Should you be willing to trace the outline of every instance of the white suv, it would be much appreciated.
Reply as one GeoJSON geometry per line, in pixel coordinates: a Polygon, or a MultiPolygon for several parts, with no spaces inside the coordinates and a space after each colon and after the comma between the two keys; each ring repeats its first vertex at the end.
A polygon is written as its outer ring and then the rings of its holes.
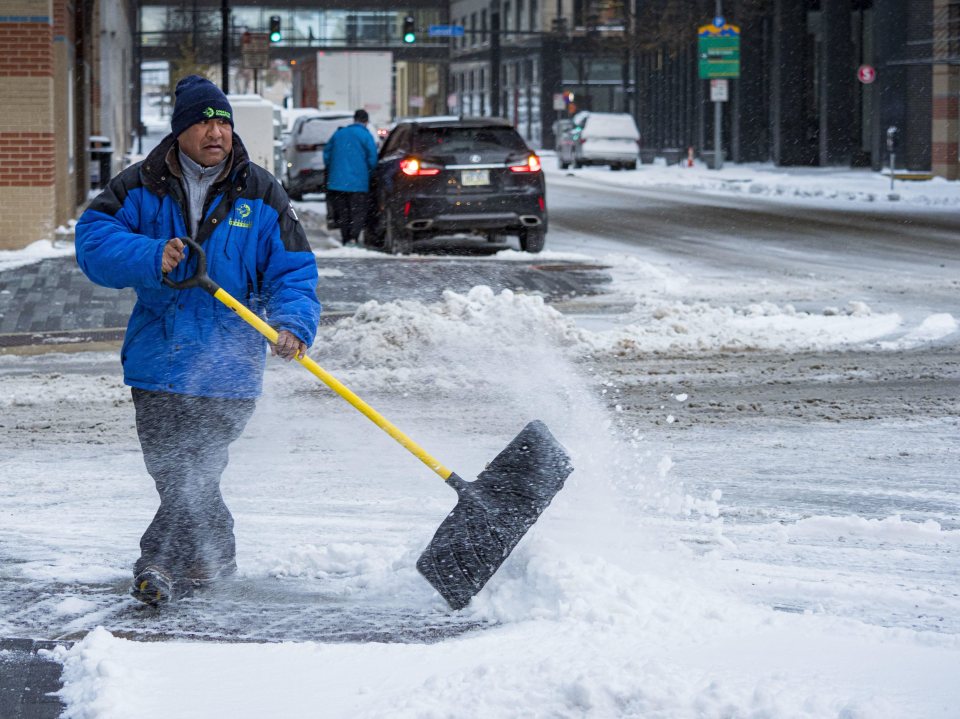
{"type": "Polygon", "coordinates": [[[569,135],[569,142],[558,142],[558,155],[560,167],[565,169],[571,164],[576,168],[587,165],[609,165],[613,170],[637,168],[640,135],[633,117],[626,113],[604,113],[583,111],[573,117],[573,127],[566,131],[569,135]]]}

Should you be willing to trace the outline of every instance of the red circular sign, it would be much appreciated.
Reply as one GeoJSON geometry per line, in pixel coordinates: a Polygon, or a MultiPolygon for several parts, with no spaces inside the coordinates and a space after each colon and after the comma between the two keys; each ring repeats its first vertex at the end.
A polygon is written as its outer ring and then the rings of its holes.
{"type": "Polygon", "coordinates": [[[873,66],[864,64],[859,67],[857,74],[859,81],[864,84],[870,84],[874,82],[877,74],[875,69],[873,66]]]}

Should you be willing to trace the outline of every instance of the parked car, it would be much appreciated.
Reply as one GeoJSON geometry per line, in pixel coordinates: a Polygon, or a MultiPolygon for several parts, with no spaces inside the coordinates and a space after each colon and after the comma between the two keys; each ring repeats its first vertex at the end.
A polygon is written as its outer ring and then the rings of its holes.
{"type": "Polygon", "coordinates": [[[323,160],[323,148],[337,128],[353,123],[353,112],[319,111],[301,115],[295,119],[289,135],[283,143],[284,169],[280,179],[291,198],[295,200],[302,200],[304,194],[310,192],[323,192],[325,188],[325,168],[323,160]]]}
{"type": "Polygon", "coordinates": [[[286,154],[287,145],[289,144],[292,131],[297,119],[301,117],[318,115],[320,111],[316,108],[281,108],[281,161],[277,175],[285,185],[286,166],[284,158],[286,154]]]}
{"type": "Polygon", "coordinates": [[[627,169],[636,169],[638,157],[640,135],[633,117],[626,113],[604,113],[583,111],[573,117],[573,126],[569,131],[569,142],[558,143],[557,149],[560,167],[565,169],[571,164],[576,168],[588,165],[609,165],[612,170],[627,169]]]}
{"type": "Polygon", "coordinates": [[[544,179],[539,158],[526,144],[509,121],[498,118],[468,117],[435,117],[399,121],[386,139],[373,174],[371,190],[373,209],[364,240],[367,245],[382,247],[393,254],[408,254],[417,240],[462,233],[482,236],[490,242],[500,241],[504,235],[517,235],[521,250],[538,253],[544,248],[547,226],[544,179]]]}
{"type": "Polygon", "coordinates": [[[283,126],[282,134],[287,135],[291,132],[296,120],[300,117],[311,115],[317,115],[321,112],[315,107],[281,107],[281,115],[283,126]]]}

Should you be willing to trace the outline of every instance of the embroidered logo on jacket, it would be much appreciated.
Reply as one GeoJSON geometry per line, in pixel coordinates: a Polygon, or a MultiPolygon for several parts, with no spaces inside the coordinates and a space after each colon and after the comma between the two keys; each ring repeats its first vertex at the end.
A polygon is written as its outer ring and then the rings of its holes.
{"type": "Polygon", "coordinates": [[[252,227],[252,221],[246,221],[246,219],[251,213],[251,207],[246,203],[242,203],[235,208],[235,212],[239,219],[230,218],[229,225],[242,228],[248,228],[252,227]]]}

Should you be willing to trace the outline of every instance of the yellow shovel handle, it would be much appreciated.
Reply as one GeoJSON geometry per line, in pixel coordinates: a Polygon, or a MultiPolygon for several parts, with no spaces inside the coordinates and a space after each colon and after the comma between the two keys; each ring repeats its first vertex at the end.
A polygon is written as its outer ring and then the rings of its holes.
{"type": "MultiPolygon", "coordinates": [[[[349,389],[305,354],[296,360],[330,388],[373,422],[446,481],[453,472],[444,466],[404,433],[349,389]]],[[[213,296],[235,312],[249,324],[256,329],[272,343],[277,343],[278,332],[245,306],[220,287],[213,296]]]]}

